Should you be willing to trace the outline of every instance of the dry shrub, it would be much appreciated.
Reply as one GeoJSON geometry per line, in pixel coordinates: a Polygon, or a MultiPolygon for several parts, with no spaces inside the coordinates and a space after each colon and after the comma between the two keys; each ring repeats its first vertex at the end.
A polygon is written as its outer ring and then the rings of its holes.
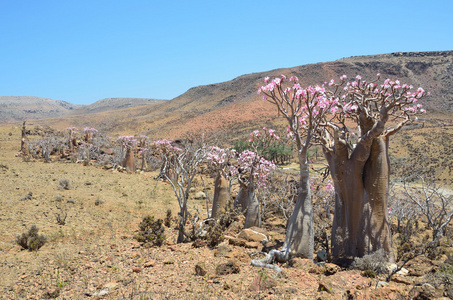
{"type": "Polygon", "coordinates": [[[26,249],[30,251],[36,251],[42,247],[46,242],[47,240],[45,236],[43,235],[39,235],[38,233],[38,229],[36,225],[32,225],[28,231],[27,233],[22,233],[22,235],[17,236],[15,242],[24,249],[26,249]]]}
{"type": "Polygon", "coordinates": [[[159,219],[155,221],[153,216],[145,216],[139,226],[139,231],[134,237],[138,242],[147,247],[152,246],[150,245],[161,246],[166,239],[166,237],[164,233],[163,220],[159,219]]]}
{"type": "Polygon", "coordinates": [[[366,271],[371,274],[372,273],[367,271],[372,271],[376,274],[381,274],[387,272],[387,264],[388,260],[385,251],[382,249],[380,249],[375,252],[371,254],[366,255],[360,258],[355,258],[353,263],[352,268],[361,270],[366,271]]]}

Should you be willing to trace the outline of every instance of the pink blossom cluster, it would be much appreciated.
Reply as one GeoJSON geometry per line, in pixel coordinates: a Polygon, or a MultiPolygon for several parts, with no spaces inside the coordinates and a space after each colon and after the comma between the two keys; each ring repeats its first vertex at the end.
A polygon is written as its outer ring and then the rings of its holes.
{"type": "Polygon", "coordinates": [[[241,173],[246,173],[253,176],[258,187],[262,188],[266,185],[267,179],[271,171],[276,169],[275,164],[271,161],[269,161],[260,156],[255,152],[248,150],[244,150],[246,151],[241,152],[237,160],[240,167],[241,173]]]}
{"type": "MultiPolygon", "coordinates": [[[[325,85],[321,86],[310,86],[306,88],[302,88],[297,77],[291,76],[289,80],[291,82],[288,87],[284,88],[283,86],[286,76],[282,75],[269,82],[268,78],[266,84],[258,89],[258,94],[264,94],[263,99],[279,97],[283,97],[282,105],[286,106],[295,101],[299,101],[301,105],[296,107],[298,108],[297,114],[299,118],[299,123],[303,129],[310,124],[309,118],[320,118],[327,113],[335,114],[339,109],[338,105],[339,100],[338,97],[332,97],[326,93],[325,85]]],[[[332,79],[329,85],[334,85],[334,81],[332,79]]]]}
{"type": "Polygon", "coordinates": [[[172,140],[162,139],[160,140],[153,141],[155,146],[163,151],[169,152],[174,151],[179,152],[183,150],[171,144],[175,141],[172,140]]]}
{"type": "Polygon", "coordinates": [[[116,141],[121,145],[123,146],[127,146],[129,147],[135,145],[137,141],[134,136],[119,136],[116,141]]]}
{"type": "Polygon", "coordinates": [[[251,132],[249,138],[249,142],[252,142],[258,140],[278,140],[279,138],[280,137],[276,134],[276,130],[272,129],[268,129],[265,127],[262,128],[263,132],[260,130],[255,130],[251,132]]]}
{"type": "Polygon", "coordinates": [[[87,133],[94,134],[98,132],[98,130],[94,128],[88,127],[84,127],[84,129],[83,129],[85,133],[87,133]]]}
{"type": "MultiPolygon", "coordinates": [[[[393,115],[403,114],[406,115],[412,115],[426,112],[421,104],[414,104],[423,97],[429,95],[422,87],[418,88],[417,91],[411,91],[414,87],[411,85],[401,83],[400,80],[395,80],[387,79],[380,85],[374,82],[368,82],[362,79],[362,78],[359,74],[354,81],[348,82],[345,83],[346,76],[344,75],[339,78],[343,81],[338,86],[344,84],[343,88],[344,94],[341,96],[342,102],[338,103],[338,107],[335,112],[351,113],[357,111],[359,103],[366,104],[362,102],[373,102],[379,107],[385,107],[390,108],[393,115]],[[359,94],[367,96],[365,98],[358,96],[359,94]]],[[[328,85],[335,85],[334,80],[328,85]]],[[[379,80],[380,74],[376,74],[379,80]]]]}
{"type": "Polygon", "coordinates": [[[211,146],[208,150],[206,158],[210,163],[214,167],[218,170],[223,170],[225,175],[227,178],[233,176],[237,175],[238,171],[237,172],[237,167],[230,163],[227,163],[232,159],[234,159],[237,155],[237,151],[234,149],[226,148],[222,148],[215,146],[211,146]]]}

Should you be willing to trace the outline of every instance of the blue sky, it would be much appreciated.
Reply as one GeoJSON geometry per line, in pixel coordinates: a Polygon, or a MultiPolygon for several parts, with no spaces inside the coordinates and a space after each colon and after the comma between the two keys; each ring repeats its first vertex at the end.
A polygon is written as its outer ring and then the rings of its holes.
{"type": "Polygon", "coordinates": [[[380,54],[393,52],[453,50],[453,0],[355,1],[341,0],[323,1],[306,0],[294,1],[245,1],[203,1],[73,0],[0,0],[0,95],[35,96],[67,101],[76,104],[89,104],[104,98],[117,97],[130,97],[171,99],[195,86],[227,81],[244,74],[300,65],[334,60],[350,56],[380,54]]]}

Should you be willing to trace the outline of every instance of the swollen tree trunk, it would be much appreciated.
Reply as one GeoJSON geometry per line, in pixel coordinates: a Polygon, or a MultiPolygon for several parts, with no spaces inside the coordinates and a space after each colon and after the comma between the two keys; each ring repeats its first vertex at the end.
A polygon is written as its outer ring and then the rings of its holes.
{"type": "Polygon", "coordinates": [[[211,217],[213,218],[217,218],[217,217],[220,213],[225,211],[226,207],[227,204],[230,198],[229,187],[229,181],[225,178],[222,175],[220,171],[218,171],[216,176],[214,194],[212,210],[211,217]]]}
{"type": "Polygon", "coordinates": [[[332,231],[332,246],[334,258],[347,257],[360,257],[383,248],[388,256],[389,261],[393,261],[392,242],[388,220],[387,203],[389,180],[388,141],[385,136],[381,135],[371,140],[370,145],[359,143],[349,157],[346,146],[337,141],[335,151],[325,153],[335,188],[335,210],[332,231]]]}
{"type": "Polygon", "coordinates": [[[26,121],[24,121],[23,124],[22,130],[21,135],[22,133],[21,142],[21,149],[20,151],[23,156],[28,157],[29,155],[28,138],[27,140],[26,133],[26,129],[25,125],[26,121]]]}
{"type": "Polygon", "coordinates": [[[135,167],[135,163],[134,154],[131,147],[127,147],[125,158],[123,161],[122,166],[125,167],[127,172],[132,172],[133,174],[136,170],[135,167]]]}
{"type": "Polygon", "coordinates": [[[261,217],[259,203],[258,199],[256,196],[255,192],[255,188],[252,183],[247,187],[246,196],[248,204],[247,206],[246,217],[244,225],[244,228],[248,228],[256,226],[256,227],[260,227],[262,226],[261,221],[261,217]]]}
{"type": "Polygon", "coordinates": [[[250,263],[255,266],[271,268],[280,273],[281,269],[277,266],[272,264],[275,260],[279,262],[285,262],[294,257],[300,257],[309,259],[313,259],[314,239],[313,210],[309,177],[309,169],[306,154],[299,154],[300,168],[300,173],[298,195],[294,210],[289,220],[284,244],[281,250],[271,250],[264,259],[255,259],[250,263]]]}
{"type": "Polygon", "coordinates": [[[388,139],[385,135],[374,139],[371,147],[370,156],[365,165],[364,174],[365,200],[365,219],[367,232],[365,233],[367,236],[365,247],[365,251],[368,253],[383,249],[389,256],[389,260],[393,263],[394,257],[392,247],[392,239],[391,232],[388,220],[388,200],[389,186],[390,164],[388,154],[388,139]]]}
{"type": "Polygon", "coordinates": [[[239,180],[240,188],[235,198],[234,203],[234,207],[235,209],[239,209],[242,211],[240,212],[245,212],[248,206],[248,189],[247,185],[246,185],[240,181],[239,180]]]}
{"type": "Polygon", "coordinates": [[[284,245],[282,251],[287,253],[286,255],[286,260],[294,256],[299,256],[304,258],[313,259],[314,241],[313,210],[311,192],[309,180],[309,172],[308,163],[300,164],[300,175],[298,195],[294,210],[289,220],[284,245]]]}

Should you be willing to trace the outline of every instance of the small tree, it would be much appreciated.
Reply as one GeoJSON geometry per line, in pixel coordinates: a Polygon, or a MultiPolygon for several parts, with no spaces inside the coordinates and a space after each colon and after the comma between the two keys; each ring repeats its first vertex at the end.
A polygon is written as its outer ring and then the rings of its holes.
{"type": "Polygon", "coordinates": [[[134,137],[135,136],[119,136],[117,140],[121,146],[122,148],[122,152],[126,151],[124,158],[122,161],[121,165],[125,168],[127,172],[135,172],[136,170],[134,153],[133,148],[136,145],[137,141],[134,137]]]}
{"type": "Polygon", "coordinates": [[[240,185],[240,190],[235,200],[235,208],[240,207],[244,210],[246,208],[246,218],[244,228],[247,228],[255,226],[261,227],[261,214],[260,203],[256,195],[256,188],[263,188],[266,184],[270,172],[276,168],[274,163],[265,159],[257,154],[256,152],[245,150],[239,156],[237,160],[239,165],[238,170],[238,178],[240,185]]]}
{"type": "Polygon", "coordinates": [[[447,226],[453,218],[453,195],[447,195],[447,193],[433,181],[428,180],[422,176],[418,176],[421,182],[421,188],[413,187],[409,187],[405,181],[404,186],[405,195],[407,199],[417,206],[420,211],[426,218],[429,226],[433,231],[432,241],[438,243],[443,236],[447,226]]]}
{"type": "Polygon", "coordinates": [[[313,259],[314,241],[313,210],[309,176],[308,150],[315,141],[317,130],[325,123],[327,114],[331,112],[334,104],[333,99],[326,96],[324,87],[316,86],[311,86],[307,88],[302,88],[299,83],[297,77],[291,76],[288,82],[286,75],[283,75],[270,81],[269,77],[264,78],[266,85],[261,87],[257,92],[263,95],[263,99],[275,105],[279,114],[283,116],[288,122],[288,133],[293,139],[296,148],[300,169],[299,176],[298,195],[294,210],[288,223],[286,236],[282,251],[272,250],[263,262],[254,261],[254,265],[263,265],[275,259],[279,261],[286,261],[292,257],[297,256],[313,259]]]}
{"type": "Polygon", "coordinates": [[[154,143],[163,151],[161,153],[163,161],[163,165],[160,173],[166,178],[171,185],[177,198],[180,209],[179,216],[179,231],[177,241],[179,243],[184,242],[186,237],[185,226],[188,216],[188,206],[189,191],[192,186],[193,180],[198,172],[201,164],[204,160],[206,156],[206,148],[203,141],[199,143],[190,142],[186,142],[183,149],[172,146],[170,142],[166,140],[164,141],[161,140],[154,143]],[[172,178],[169,177],[170,170],[173,174],[172,178]]]}
{"type": "Polygon", "coordinates": [[[216,219],[221,211],[225,211],[225,205],[229,202],[230,198],[230,182],[232,178],[234,178],[237,173],[237,168],[232,164],[231,160],[235,158],[237,154],[236,150],[227,148],[221,148],[214,146],[209,148],[207,154],[206,159],[210,162],[210,166],[214,169],[216,173],[214,195],[213,199],[211,217],[216,219]]]}

